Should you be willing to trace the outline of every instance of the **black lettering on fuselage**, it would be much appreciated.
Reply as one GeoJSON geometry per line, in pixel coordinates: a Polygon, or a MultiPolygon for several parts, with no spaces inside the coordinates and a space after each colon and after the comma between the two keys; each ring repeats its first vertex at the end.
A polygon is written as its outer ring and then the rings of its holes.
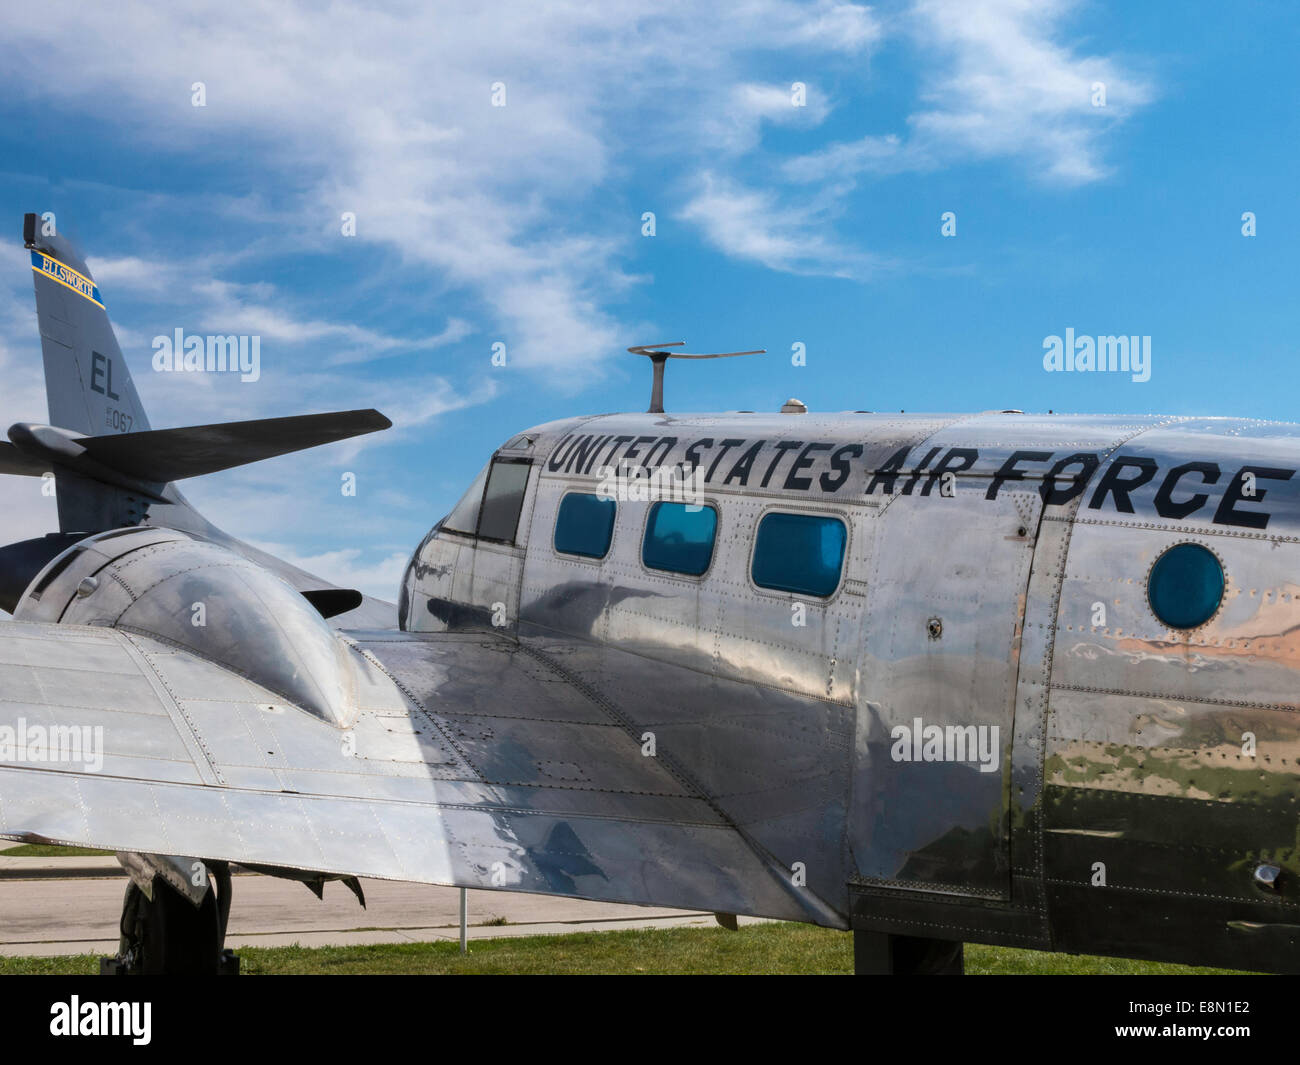
{"type": "Polygon", "coordinates": [[[1090,452],[1080,452],[1065,457],[1057,461],[1046,474],[1039,491],[1045,505],[1065,505],[1083,492],[1100,463],[1099,456],[1090,452]],[[1079,464],[1084,468],[1069,478],[1069,485],[1065,488],[1057,488],[1056,483],[1068,466],[1079,464]]]}
{"type": "Polygon", "coordinates": [[[820,474],[819,484],[822,490],[828,492],[837,491],[847,480],[851,472],[851,466],[848,460],[849,456],[855,458],[860,457],[864,449],[862,444],[851,444],[840,447],[830,457],[830,461],[834,474],[827,472],[820,474]]]}
{"type": "Polygon", "coordinates": [[[1295,470],[1253,466],[1243,466],[1228,484],[1213,518],[1213,523],[1233,525],[1257,529],[1265,529],[1271,517],[1268,513],[1243,512],[1237,509],[1236,503],[1244,501],[1258,504],[1267,494],[1267,489],[1255,488],[1253,495],[1246,495],[1244,489],[1247,473],[1255,479],[1289,480],[1294,476],[1295,470]]]}
{"type": "Polygon", "coordinates": [[[706,483],[711,483],[714,472],[729,450],[735,447],[742,445],[745,441],[742,439],[723,439],[719,445],[721,449],[714,460],[706,474],[704,479],[706,483]]]}
{"type": "Polygon", "coordinates": [[[571,434],[561,438],[552,452],[547,463],[547,470],[554,473],[560,469],[573,445],[573,438],[571,434]],[[565,447],[566,441],[569,446],[565,447]]]}
{"type": "Polygon", "coordinates": [[[1031,462],[1045,462],[1050,460],[1053,453],[1049,451],[1018,450],[1013,452],[1005,461],[993,477],[989,487],[985,494],[985,498],[990,500],[995,499],[1003,483],[1010,480],[1024,480],[1026,471],[1018,469],[1018,463],[1022,461],[1031,462]]]}
{"type": "Polygon", "coordinates": [[[637,436],[623,454],[623,461],[628,464],[640,454],[640,444],[652,443],[657,439],[652,436],[637,436]]]}
{"type": "Polygon", "coordinates": [[[876,470],[866,488],[864,494],[871,495],[878,484],[882,485],[884,494],[891,496],[894,492],[897,478],[908,455],[913,448],[905,446],[896,451],[885,463],[876,470]]]}
{"type": "Polygon", "coordinates": [[[833,445],[826,443],[809,443],[804,448],[787,473],[784,485],[784,489],[805,491],[812,486],[812,477],[798,477],[799,471],[810,468],[814,460],[810,457],[810,453],[817,450],[830,450],[833,445]]]}
{"type": "Polygon", "coordinates": [[[689,467],[694,468],[698,468],[704,463],[700,453],[704,449],[711,448],[714,442],[712,438],[705,438],[689,445],[685,451],[686,462],[689,467]]]}
{"type": "Polygon", "coordinates": [[[926,454],[915,468],[910,478],[901,490],[901,494],[906,495],[911,494],[922,473],[933,459],[940,453],[942,447],[932,447],[926,454]]]}
{"type": "Polygon", "coordinates": [[[614,438],[613,442],[603,461],[602,465],[609,466],[613,460],[613,456],[618,449],[623,445],[632,441],[635,438],[631,436],[619,436],[614,438]]]}
{"type": "Polygon", "coordinates": [[[742,487],[747,486],[752,467],[766,442],[765,440],[759,440],[745,451],[741,457],[734,465],[724,480],[724,484],[730,484],[734,480],[739,482],[742,487]]]}
{"type": "Polygon", "coordinates": [[[569,472],[574,469],[576,464],[577,471],[581,472],[586,463],[595,449],[597,438],[591,435],[585,435],[577,438],[569,452],[564,465],[564,471],[569,472]]]}
{"type": "Polygon", "coordinates": [[[1180,519],[1184,518],[1203,507],[1210,497],[1204,493],[1196,493],[1186,500],[1180,502],[1173,500],[1173,493],[1182,477],[1193,472],[1200,473],[1203,484],[1212,485],[1218,482],[1221,472],[1218,464],[1207,462],[1188,462],[1170,469],[1164,478],[1155,496],[1154,502],[1157,513],[1162,517],[1180,519]]]}
{"type": "Polygon", "coordinates": [[[609,438],[608,434],[596,437],[592,447],[590,457],[581,472],[584,474],[589,474],[598,456],[600,449],[609,438]]]}
{"type": "MultiPolygon", "coordinates": [[[[704,471],[706,457],[711,459],[703,480],[711,484],[731,452],[736,451],[722,483],[748,489],[763,453],[772,452],[759,488],[776,487],[785,491],[835,493],[847,483],[855,470],[852,460],[860,458],[869,445],[816,442],[701,438],[684,447],[684,459],[677,464],[684,470],[704,471]],[[786,456],[798,452],[782,477],[779,470],[786,456]]],[[[1205,510],[1213,494],[1193,488],[1220,485],[1224,472],[1214,461],[1189,461],[1163,470],[1152,456],[1116,455],[1107,464],[1086,506],[1093,511],[1108,507],[1126,515],[1135,513],[1133,493],[1158,479],[1151,506],[1161,518],[1181,520],[1205,510]]],[[[1025,449],[1011,451],[992,474],[980,474],[984,500],[995,500],[1008,484],[1039,477],[1029,466],[1049,463],[1038,490],[1045,506],[1065,506],[1083,494],[1104,462],[1098,453],[1083,451],[1057,457],[1054,451],[1025,449]]],[[[641,468],[662,468],[679,444],[677,436],[565,434],[557,442],[545,464],[550,472],[590,474],[602,456],[604,468],[620,453],[624,462],[640,461],[641,468]]],[[[910,495],[925,478],[919,495],[929,497],[946,474],[957,474],[977,467],[979,448],[931,446],[910,471],[903,470],[915,445],[904,445],[873,467],[863,495],[894,494],[902,477],[901,494],[910,495]]],[[[1252,508],[1261,503],[1269,490],[1256,487],[1257,480],[1289,481],[1297,470],[1243,465],[1225,486],[1212,519],[1215,524],[1265,529],[1272,515],[1252,508]]],[[[91,389],[112,398],[111,359],[92,352],[91,389]]]]}
{"type": "Polygon", "coordinates": [[[1108,493],[1113,497],[1115,510],[1125,513],[1134,513],[1134,508],[1129,497],[1132,492],[1151,481],[1156,476],[1157,468],[1156,460],[1146,457],[1118,456],[1113,460],[1103,475],[1088,505],[1088,509],[1100,509],[1108,493]],[[1139,472],[1133,477],[1123,477],[1124,469],[1134,469],[1139,472]]]}
{"type": "Polygon", "coordinates": [[[974,465],[978,457],[978,450],[966,448],[951,448],[934,468],[922,489],[921,496],[929,496],[935,484],[943,474],[949,473],[955,474],[970,468],[974,465]]]}
{"type": "Polygon", "coordinates": [[[777,453],[770,464],[762,480],[760,487],[766,488],[772,475],[787,451],[796,448],[802,447],[804,442],[800,441],[778,441],[775,446],[777,453]]]}
{"type": "Polygon", "coordinates": [[[649,449],[642,461],[642,467],[649,467],[662,465],[662,461],[677,443],[677,437],[664,437],[658,439],[649,449]],[[659,453],[657,457],[655,452],[659,453]]]}

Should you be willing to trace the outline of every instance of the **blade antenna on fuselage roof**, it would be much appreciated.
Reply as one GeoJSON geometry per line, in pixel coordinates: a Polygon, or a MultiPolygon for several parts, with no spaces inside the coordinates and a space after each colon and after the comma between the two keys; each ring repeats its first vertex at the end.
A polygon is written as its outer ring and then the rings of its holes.
{"type": "Polygon", "coordinates": [[[684,346],[684,341],[632,346],[627,349],[630,353],[645,356],[651,359],[653,367],[652,397],[647,413],[664,413],[663,400],[663,384],[666,361],[670,358],[697,359],[708,359],[741,356],[765,353],[765,349],[716,353],[707,353],[695,354],[664,350],[684,346]]]}

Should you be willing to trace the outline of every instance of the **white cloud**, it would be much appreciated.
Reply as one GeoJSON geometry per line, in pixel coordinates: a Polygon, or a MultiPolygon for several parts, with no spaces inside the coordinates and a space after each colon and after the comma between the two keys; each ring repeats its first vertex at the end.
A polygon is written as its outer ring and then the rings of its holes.
{"type": "Polygon", "coordinates": [[[858,54],[880,42],[884,32],[883,27],[871,8],[856,4],[837,2],[833,0],[819,0],[804,9],[793,23],[784,29],[783,37],[787,45],[813,45],[852,54],[858,54]]]}
{"type": "Polygon", "coordinates": [[[168,271],[161,269],[157,262],[134,256],[104,257],[87,255],[87,265],[98,286],[118,291],[126,290],[156,294],[166,292],[170,286],[171,278],[168,271]]]}
{"type": "Polygon", "coordinates": [[[704,135],[711,151],[720,154],[740,154],[751,151],[760,143],[763,123],[805,129],[810,129],[822,123],[831,111],[829,102],[817,86],[803,83],[802,96],[796,97],[793,83],[783,85],[751,82],[742,82],[732,87],[719,108],[705,119],[704,135]]]}
{"type": "Polygon", "coordinates": [[[351,548],[310,555],[298,555],[291,546],[281,543],[257,542],[252,545],[339,587],[358,589],[365,594],[390,602],[396,602],[400,582],[406,564],[409,559],[409,552],[394,552],[378,559],[367,559],[360,549],[351,548]]]}
{"type": "MultiPolygon", "coordinates": [[[[1099,180],[1110,172],[1102,156],[1104,135],[1153,97],[1150,82],[1123,69],[1115,58],[1081,55],[1062,41],[1064,19],[1074,5],[1070,0],[917,0],[893,25],[913,36],[921,51],[921,97],[907,120],[908,132],[872,132],[854,140],[835,142],[782,160],[772,171],[778,180],[762,191],[751,191],[734,178],[708,177],[682,216],[699,225],[707,240],[724,253],[784,271],[864,278],[885,264],[883,258],[842,246],[827,235],[861,178],[927,170],[996,158],[1013,160],[1041,182],[1072,185],[1099,180]],[[1098,84],[1104,86],[1105,106],[1093,106],[1098,84]]],[[[779,92],[754,93],[749,100],[749,124],[734,122],[730,137],[718,135],[723,146],[757,148],[761,139],[758,119],[779,116],[779,92]]],[[[751,161],[745,158],[731,162],[734,170],[751,161]]],[[[830,107],[823,103],[817,122],[830,107]]]]}
{"type": "MultiPolygon", "coordinates": [[[[615,170],[639,159],[646,148],[673,145],[677,154],[710,147],[719,128],[779,120],[773,102],[744,79],[739,55],[780,48],[792,54],[793,79],[819,68],[819,55],[857,56],[880,39],[880,24],[867,6],[827,0],[808,5],[779,0],[755,0],[714,9],[682,0],[634,0],[616,5],[543,5],[517,0],[479,7],[326,8],[203,0],[180,8],[132,2],[107,8],[52,5],[39,11],[9,7],[0,17],[10,56],[9,93],[82,111],[88,98],[130,121],[129,134],[199,161],[207,153],[236,151],[292,193],[287,206],[295,229],[337,236],[340,213],[356,213],[358,241],[377,242],[474,297],[520,367],[584,364],[619,351],[622,332],[607,305],[632,280],[622,273],[616,227],[583,230],[574,219],[615,170]],[[205,82],[207,106],[191,107],[190,85],[205,82]],[[493,108],[489,90],[498,80],[505,84],[506,106],[493,108]]],[[[789,121],[817,122],[825,107],[813,90],[809,108],[789,121]]],[[[144,273],[136,263],[120,262],[108,268],[121,279],[144,273]]]]}
{"type": "Polygon", "coordinates": [[[917,136],[940,158],[968,154],[978,157],[1011,156],[1025,161],[1039,177],[1068,184],[1088,182],[1104,177],[1108,171],[1101,157],[1100,139],[1111,127],[1151,99],[1153,88],[1141,77],[1125,71],[1114,58],[1081,54],[1061,41],[1063,19],[1075,5],[1072,0],[919,0],[916,6],[919,36],[942,57],[940,67],[923,93],[928,107],[911,119],[917,136]],[[1106,106],[1093,106],[1094,84],[1104,85],[1106,106]]]}
{"type": "Polygon", "coordinates": [[[825,183],[854,178],[861,173],[891,173],[909,166],[902,142],[897,135],[890,134],[885,136],[868,136],[853,142],[838,143],[814,152],[792,157],[781,164],[781,174],[788,181],[804,184],[825,183]]]}
{"type": "Polygon", "coordinates": [[[681,212],[681,217],[700,226],[708,241],[728,255],[756,262],[773,269],[798,274],[816,274],[862,278],[884,265],[884,260],[840,244],[824,235],[828,227],[826,208],[815,203],[783,204],[773,192],[748,188],[728,178],[706,172],[702,178],[698,191],[681,212]]]}
{"type": "Polygon", "coordinates": [[[313,358],[333,365],[366,361],[414,351],[429,351],[459,341],[473,332],[471,326],[463,319],[452,317],[438,333],[416,338],[406,338],[379,332],[350,323],[296,316],[272,286],[266,284],[242,285],[216,280],[204,280],[192,285],[193,302],[203,309],[198,324],[199,330],[222,334],[257,335],[265,341],[281,341],[291,345],[312,343],[315,347],[313,358]],[[322,347],[321,341],[338,348],[322,347]]]}

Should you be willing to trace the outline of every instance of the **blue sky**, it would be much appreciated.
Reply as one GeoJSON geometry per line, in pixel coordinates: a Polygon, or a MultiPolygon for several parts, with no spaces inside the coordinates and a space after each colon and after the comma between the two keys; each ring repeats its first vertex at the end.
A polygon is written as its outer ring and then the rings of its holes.
{"type": "MultiPolygon", "coordinates": [[[[173,10],[57,4],[0,12],[0,220],[11,228],[0,262],[0,416],[11,422],[45,417],[29,270],[19,242],[22,213],[49,211],[86,252],[155,427],[375,405],[397,423],[385,434],[184,484],[184,490],[218,525],[332,578],[392,598],[403,560],[498,445],[522,427],[574,414],[645,408],[650,373],[626,345],[686,338],[694,350],[767,347],[762,358],[669,368],[669,410],[775,409],[791,395],[815,409],[1026,410],[1204,413],[1292,419],[1300,220],[1294,68],[1300,23],[1292,3],[1072,3],[1017,0],[901,0],[871,5],[761,0],[730,6],[627,2],[601,10],[517,2],[470,6],[222,3],[173,10]],[[176,330],[261,336],[260,382],[150,372],[151,339],[176,330]],[[1043,340],[1065,332],[1151,336],[1152,378],[1044,372],[1043,340]],[[356,498],[339,493],[341,472],[358,474],[356,498]],[[356,237],[341,235],[342,212],[356,213],[356,237]],[[957,236],[940,235],[945,211],[956,212],[957,236]],[[506,344],[507,366],[491,366],[493,343],[506,344]],[[1256,214],[1257,236],[1241,235],[1245,211],[1256,214]],[[806,345],[807,365],[791,365],[792,344],[806,345]],[[207,105],[192,106],[192,83],[202,81],[207,105]],[[645,211],[656,214],[656,235],[641,235],[645,211]]],[[[32,483],[6,477],[5,541],[50,530],[54,511],[32,483]]]]}

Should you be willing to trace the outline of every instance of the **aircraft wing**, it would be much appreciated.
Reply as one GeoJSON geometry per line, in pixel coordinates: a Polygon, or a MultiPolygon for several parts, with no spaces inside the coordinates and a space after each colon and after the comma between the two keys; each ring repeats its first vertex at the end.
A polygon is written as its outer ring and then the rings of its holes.
{"type": "Polygon", "coordinates": [[[710,801],[641,748],[640,739],[545,656],[496,635],[365,632],[340,637],[354,686],[355,714],[345,727],[325,721],[223,666],[160,640],[117,629],[14,621],[0,623],[0,836],[368,877],[532,892],[840,924],[840,919],[748,840],[710,801]]]}

